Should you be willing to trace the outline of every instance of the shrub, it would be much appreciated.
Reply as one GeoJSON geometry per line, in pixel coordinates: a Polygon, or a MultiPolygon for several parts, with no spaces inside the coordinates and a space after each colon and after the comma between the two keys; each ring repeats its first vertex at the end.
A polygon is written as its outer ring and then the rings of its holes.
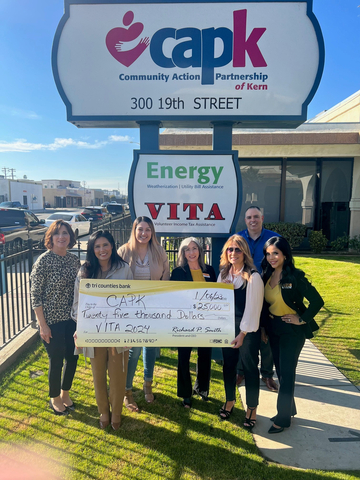
{"type": "Polygon", "coordinates": [[[264,227],[277,233],[286,239],[290,243],[291,248],[295,248],[299,246],[302,242],[306,234],[307,228],[304,224],[294,223],[278,222],[280,223],[264,223],[264,227]]]}
{"type": "Polygon", "coordinates": [[[331,250],[336,251],[343,251],[347,249],[349,242],[349,237],[348,235],[344,235],[341,237],[339,237],[330,243],[331,250]]]}
{"type": "Polygon", "coordinates": [[[322,230],[318,231],[311,231],[311,232],[309,236],[309,241],[310,247],[313,252],[318,254],[322,252],[326,247],[328,243],[328,241],[326,237],[322,232],[322,230]]]}
{"type": "Polygon", "coordinates": [[[357,235],[350,239],[349,240],[349,250],[356,251],[354,252],[360,253],[360,235],[357,235]]]}

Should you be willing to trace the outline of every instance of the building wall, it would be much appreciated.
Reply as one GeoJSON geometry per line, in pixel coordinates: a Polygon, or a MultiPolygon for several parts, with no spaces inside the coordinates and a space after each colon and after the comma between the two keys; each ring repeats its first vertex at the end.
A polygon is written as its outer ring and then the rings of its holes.
{"type": "Polygon", "coordinates": [[[350,236],[360,235],[360,155],[354,158],[353,176],[352,181],[352,197],[350,203],[351,216],[350,219],[350,236]]]}
{"type": "Polygon", "coordinates": [[[0,203],[3,201],[9,201],[10,191],[9,184],[9,180],[1,178],[0,179],[0,203]]]}

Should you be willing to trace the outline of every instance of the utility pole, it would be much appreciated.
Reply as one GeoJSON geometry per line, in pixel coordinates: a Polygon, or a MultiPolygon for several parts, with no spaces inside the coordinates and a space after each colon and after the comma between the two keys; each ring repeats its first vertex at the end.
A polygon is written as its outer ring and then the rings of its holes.
{"type": "Polygon", "coordinates": [[[84,207],[86,207],[86,201],[85,203],[86,193],[86,181],[81,182],[83,183],[84,193],[84,207]]]}

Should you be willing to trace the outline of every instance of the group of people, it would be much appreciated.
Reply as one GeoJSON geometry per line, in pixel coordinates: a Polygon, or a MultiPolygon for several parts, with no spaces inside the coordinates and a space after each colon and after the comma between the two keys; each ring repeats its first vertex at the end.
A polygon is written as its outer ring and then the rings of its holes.
{"type": "MultiPolygon", "coordinates": [[[[39,332],[49,358],[49,406],[55,415],[66,415],[76,407],[69,395],[76,368],[79,353],[83,353],[91,362],[100,428],[105,430],[110,424],[114,431],[120,429],[123,404],[131,413],[140,411],[132,393],[133,383],[141,348],[105,347],[76,348],[76,326],[80,279],[86,278],[218,282],[233,284],[235,312],[234,339],[231,346],[222,349],[225,401],[219,413],[220,420],[228,420],[232,413],[236,399],[236,386],[241,376],[245,377],[246,399],[247,406],[244,427],[250,430],[256,425],[256,411],[259,399],[259,379],[258,364],[261,345],[270,346],[271,365],[266,376],[262,373],[263,378],[272,380],[272,361],[274,361],[279,383],[277,410],[268,433],[278,433],[290,426],[292,416],[296,414],[294,395],[296,365],[306,338],[311,338],[317,327],[314,317],[323,305],[322,298],[306,278],[304,272],[295,268],[290,247],[285,239],[262,227],[263,217],[258,207],[250,207],[245,213],[246,230],[230,237],[222,248],[218,278],[213,267],[205,264],[202,246],[197,238],[190,237],[183,240],[179,248],[177,266],[170,275],[169,263],[166,253],[157,240],[153,223],[148,217],[139,217],[134,221],[129,241],[117,250],[112,235],[107,231],[98,231],[90,236],[85,263],[81,266],[77,257],[68,251],[76,242],[71,226],[62,220],[55,221],[47,230],[45,243],[47,251],[38,258],[31,273],[32,305],[39,323],[39,332]],[[310,302],[305,307],[304,297],[310,302]]],[[[184,408],[191,408],[193,394],[199,395],[206,402],[209,397],[212,348],[199,346],[195,383],[193,388],[190,373],[191,347],[178,347],[177,393],[184,408]]],[[[157,347],[143,347],[144,378],[143,389],[146,402],[154,402],[152,387],[154,368],[157,352],[157,347]]]]}

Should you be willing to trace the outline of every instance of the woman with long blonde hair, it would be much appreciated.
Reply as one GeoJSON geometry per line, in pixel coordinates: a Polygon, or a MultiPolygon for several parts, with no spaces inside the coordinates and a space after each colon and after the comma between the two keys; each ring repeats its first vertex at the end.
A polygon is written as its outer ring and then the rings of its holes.
{"type": "MultiPolygon", "coordinates": [[[[128,263],[133,274],[135,280],[170,280],[169,262],[166,253],[157,240],[154,226],[152,220],[144,215],[136,219],[133,224],[129,242],[121,246],[118,250],[119,255],[128,263]]],[[[129,359],[124,402],[127,409],[134,412],[139,411],[138,406],[134,400],[132,390],[134,377],[138,361],[141,351],[141,347],[133,347],[129,352],[129,359]]],[[[146,402],[151,403],[155,400],[152,391],[153,374],[156,357],[156,347],[143,347],[144,379],[143,388],[146,402]]]]}
{"type": "Polygon", "coordinates": [[[263,303],[264,289],[262,280],[254,265],[246,239],[238,235],[234,235],[227,240],[223,248],[220,261],[220,273],[218,277],[218,282],[234,284],[235,308],[235,338],[232,342],[233,347],[222,348],[224,362],[223,367],[223,372],[226,400],[219,413],[221,420],[227,420],[232,413],[236,398],[236,368],[240,353],[245,375],[247,412],[243,426],[251,431],[256,422],[256,410],[258,403],[259,391],[258,356],[260,344],[260,332],[259,328],[260,316],[263,303]]]}

